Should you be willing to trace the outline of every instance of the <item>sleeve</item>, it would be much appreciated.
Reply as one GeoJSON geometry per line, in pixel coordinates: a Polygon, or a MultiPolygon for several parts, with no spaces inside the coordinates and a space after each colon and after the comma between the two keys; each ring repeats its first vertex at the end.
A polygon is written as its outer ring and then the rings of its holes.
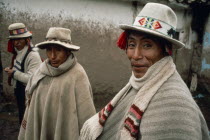
{"type": "Polygon", "coordinates": [[[25,72],[18,71],[18,70],[15,72],[13,77],[14,79],[26,84],[27,84],[28,81],[31,75],[37,70],[41,63],[42,63],[41,58],[38,52],[31,51],[33,52],[30,52],[26,59],[24,66],[25,68],[25,72]]]}
{"type": "Polygon", "coordinates": [[[80,73],[80,76],[77,77],[77,80],[75,86],[76,96],[75,94],[76,99],[76,103],[78,115],[79,131],[82,127],[82,126],[86,120],[93,116],[96,112],[93,101],[92,95],[92,91],[91,86],[90,84],[87,76],[86,73],[80,73]]]}

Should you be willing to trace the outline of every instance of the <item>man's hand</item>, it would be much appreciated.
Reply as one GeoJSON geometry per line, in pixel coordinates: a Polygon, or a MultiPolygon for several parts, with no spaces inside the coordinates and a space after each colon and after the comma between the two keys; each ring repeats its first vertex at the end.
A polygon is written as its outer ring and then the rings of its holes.
{"type": "Polygon", "coordinates": [[[14,70],[9,68],[10,67],[6,67],[4,70],[6,73],[7,71],[8,77],[12,77],[13,76],[14,70]]]}

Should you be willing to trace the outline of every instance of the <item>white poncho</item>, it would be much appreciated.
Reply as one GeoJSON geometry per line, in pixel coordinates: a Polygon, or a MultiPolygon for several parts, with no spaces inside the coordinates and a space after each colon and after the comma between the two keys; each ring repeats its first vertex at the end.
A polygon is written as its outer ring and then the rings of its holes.
{"type": "Polygon", "coordinates": [[[93,115],[95,114],[95,110],[94,105],[92,99],[92,93],[90,84],[86,73],[83,68],[76,60],[73,56],[69,56],[69,58],[61,65],[57,68],[50,66],[48,60],[42,63],[40,67],[33,76],[30,80],[26,88],[26,92],[28,100],[27,106],[23,121],[21,127],[18,139],[21,140],[25,139],[26,140],[77,140],[79,136],[79,132],[84,122],[93,115]]]}

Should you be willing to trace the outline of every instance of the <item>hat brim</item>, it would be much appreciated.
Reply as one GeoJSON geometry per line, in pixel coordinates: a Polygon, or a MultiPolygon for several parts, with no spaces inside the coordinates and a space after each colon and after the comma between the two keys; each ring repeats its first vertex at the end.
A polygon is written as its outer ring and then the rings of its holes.
{"type": "Polygon", "coordinates": [[[66,48],[74,51],[78,51],[80,48],[80,47],[75,45],[63,42],[59,41],[51,40],[50,41],[46,41],[36,44],[35,47],[37,47],[41,49],[45,49],[46,47],[46,45],[51,44],[61,45],[62,46],[66,48]]]}
{"type": "Polygon", "coordinates": [[[11,35],[7,38],[9,39],[13,39],[22,38],[32,37],[32,34],[29,32],[27,32],[22,34],[16,35],[11,35]]]}
{"type": "Polygon", "coordinates": [[[179,49],[185,46],[184,43],[181,42],[175,39],[171,38],[170,37],[156,31],[142,27],[133,26],[124,24],[120,24],[119,27],[124,30],[133,30],[142,32],[156,36],[163,38],[167,40],[172,43],[173,46],[172,47],[176,49],[179,49]]]}

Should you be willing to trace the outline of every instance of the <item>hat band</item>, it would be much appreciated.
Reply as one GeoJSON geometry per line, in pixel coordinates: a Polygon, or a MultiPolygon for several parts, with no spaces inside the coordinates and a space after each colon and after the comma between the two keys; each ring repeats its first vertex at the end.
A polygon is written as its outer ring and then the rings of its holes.
{"type": "Polygon", "coordinates": [[[26,27],[24,28],[12,30],[8,31],[10,32],[10,35],[17,35],[25,33],[28,31],[26,27]]]}
{"type": "Polygon", "coordinates": [[[71,44],[73,43],[69,40],[62,39],[52,38],[46,38],[46,41],[58,41],[70,44],[71,44]]]}
{"type": "Polygon", "coordinates": [[[133,25],[134,26],[138,26],[152,30],[156,32],[158,32],[164,35],[168,36],[172,38],[174,38],[175,34],[175,32],[176,32],[174,27],[164,22],[150,17],[142,16],[137,16],[133,25]]]}

